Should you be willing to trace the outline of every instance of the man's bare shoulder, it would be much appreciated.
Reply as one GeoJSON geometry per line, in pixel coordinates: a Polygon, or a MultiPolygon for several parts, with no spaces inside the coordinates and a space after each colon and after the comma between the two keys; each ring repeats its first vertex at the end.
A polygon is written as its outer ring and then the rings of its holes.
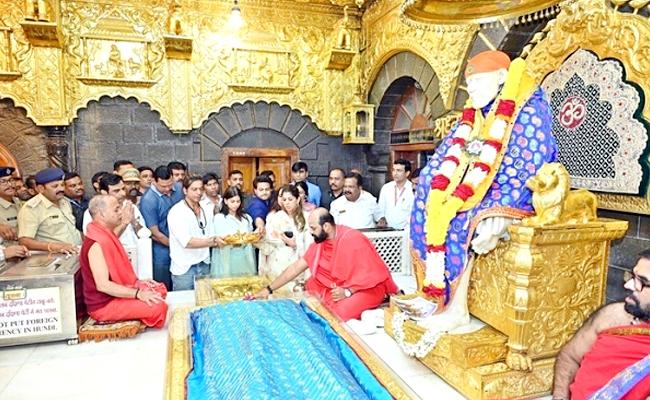
{"type": "Polygon", "coordinates": [[[592,329],[597,333],[603,332],[603,331],[616,326],[629,325],[634,317],[625,310],[625,302],[617,302],[603,306],[595,311],[587,320],[584,325],[585,328],[592,329]]]}
{"type": "Polygon", "coordinates": [[[98,257],[104,258],[103,251],[102,253],[101,245],[97,242],[93,242],[88,249],[88,257],[90,261],[98,257]]]}

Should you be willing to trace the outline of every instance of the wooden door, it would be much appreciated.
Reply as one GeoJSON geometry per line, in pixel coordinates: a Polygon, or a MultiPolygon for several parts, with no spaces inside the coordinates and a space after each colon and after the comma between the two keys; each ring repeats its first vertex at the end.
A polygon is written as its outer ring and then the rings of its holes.
{"type": "Polygon", "coordinates": [[[227,185],[226,180],[230,171],[238,169],[244,173],[244,181],[243,190],[248,193],[252,193],[253,189],[253,180],[259,173],[265,170],[273,170],[276,178],[276,188],[280,185],[289,183],[291,180],[290,170],[292,164],[299,161],[299,151],[296,149],[259,149],[227,148],[222,150],[222,174],[224,183],[224,187],[227,185]]]}
{"type": "Polygon", "coordinates": [[[260,157],[258,161],[258,171],[261,172],[267,170],[273,171],[276,179],[275,187],[276,189],[291,182],[291,157],[260,157]]]}
{"type": "Polygon", "coordinates": [[[389,171],[392,167],[392,163],[396,160],[401,158],[411,161],[412,170],[424,167],[428,161],[429,156],[432,155],[439,142],[438,141],[430,143],[409,144],[393,145],[390,146],[391,156],[389,171]]]}

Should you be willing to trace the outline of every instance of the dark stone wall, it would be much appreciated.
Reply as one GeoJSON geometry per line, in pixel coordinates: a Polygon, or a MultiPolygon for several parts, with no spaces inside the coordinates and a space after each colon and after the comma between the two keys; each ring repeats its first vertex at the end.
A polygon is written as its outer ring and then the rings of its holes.
{"type": "Polygon", "coordinates": [[[625,220],[629,222],[629,228],[625,237],[613,242],[611,247],[609,263],[609,270],[607,280],[607,302],[622,301],[625,296],[625,290],[623,287],[623,275],[626,270],[630,270],[635,266],[637,259],[637,255],[642,251],[650,248],[650,216],[611,211],[599,210],[599,216],[601,217],[625,220]]]}
{"type": "Polygon", "coordinates": [[[367,190],[378,193],[381,187],[371,176],[377,168],[385,172],[388,158],[382,155],[388,153],[387,136],[383,145],[343,145],[341,136],[330,136],[319,130],[310,119],[287,106],[264,102],[237,104],[213,114],[198,128],[186,134],[172,133],[160,119],[159,114],[133,98],[128,99],[103,97],[98,101],[91,101],[86,108],[80,111],[72,126],[76,148],[74,164],[86,184],[87,192],[91,192],[90,180],[93,174],[102,170],[111,171],[114,161],[121,159],[131,160],[136,166],[147,165],[153,167],[176,160],[187,163],[190,172],[203,173],[211,171],[221,174],[221,152],[224,147],[267,148],[299,148],[301,159],[309,165],[311,179],[320,185],[324,193],[328,188],[328,171],[336,166],[347,171],[352,168],[360,168],[369,184],[367,190]]]}
{"type": "Polygon", "coordinates": [[[136,166],[148,165],[155,169],[159,165],[175,160],[188,161],[198,159],[200,155],[200,146],[195,143],[196,133],[182,135],[173,133],[160,120],[160,116],[146,104],[142,104],[133,98],[128,99],[103,97],[98,101],[91,101],[85,109],[80,110],[73,124],[74,135],[76,143],[76,156],[75,165],[85,184],[87,192],[91,190],[90,181],[93,174],[99,171],[112,171],[114,162],[119,159],[131,160],[136,166]]]}

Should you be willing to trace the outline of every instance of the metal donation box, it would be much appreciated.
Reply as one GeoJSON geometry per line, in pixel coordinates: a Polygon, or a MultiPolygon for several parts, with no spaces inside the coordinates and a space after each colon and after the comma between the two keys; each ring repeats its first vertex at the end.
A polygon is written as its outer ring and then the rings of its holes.
{"type": "Polygon", "coordinates": [[[76,343],[77,335],[76,310],[74,280],[75,274],[79,269],[78,255],[69,257],[59,254],[37,254],[25,259],[0,264],[0,347],[22,344],[66,340],[70,343],[76,343]]]}

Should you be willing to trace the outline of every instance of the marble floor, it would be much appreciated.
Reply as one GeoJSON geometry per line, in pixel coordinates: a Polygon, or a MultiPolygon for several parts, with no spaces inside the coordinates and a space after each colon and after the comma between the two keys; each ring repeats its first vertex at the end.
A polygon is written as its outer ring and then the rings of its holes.
{"type": "MultiPolygon", "coordinates": [[[[64,342],[49,343],[0,348],[0,400],[80,400],[84,399],[103,400],[138,400],[163,398],[167,344],[167,328],[159,330],[150,329],[134,338],[115,341],[92,342],[69,346],[64,342]]],[[[363,340],[403,381],[420,399],[433,399],[458,400],[466,399],[416,360],[403,354],[396,343],[382,329],[373,334],[362,336],[363,340]]],[[[170,292],[168,299],[171,309],[182,306],[195,304],[193,292],[170,292]]],[[[411,291],[415,285],[407,278],[397,278],[399,286],[411,291]]]]}

